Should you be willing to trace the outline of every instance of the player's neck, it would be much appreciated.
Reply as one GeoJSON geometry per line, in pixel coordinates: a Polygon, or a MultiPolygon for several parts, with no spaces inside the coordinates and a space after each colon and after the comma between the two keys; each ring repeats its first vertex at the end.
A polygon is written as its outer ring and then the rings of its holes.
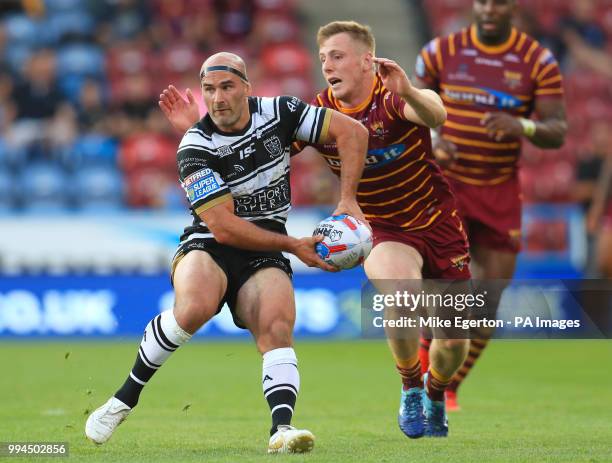
{"type": "Polygon", "coordinates": [[[347,109],[357,108],[370,98],[375,82],[376,76],[372,72],[371,76],[369,73],[361,82],[361,85],[352,93],[348,95],[341,99],[338,99],[342,108],[347,109]]]}
{"type": "Polygon", "coordinates": [[[501,32],[498,36],[494,37],[486,37],[482,35],[478,27],[476,27],[476,34],[479,41],[483,44],[487,46],[495,46],[505,44],[509,39],[512,33],[512,25],[510,24],[503,30],[501,32]]]}

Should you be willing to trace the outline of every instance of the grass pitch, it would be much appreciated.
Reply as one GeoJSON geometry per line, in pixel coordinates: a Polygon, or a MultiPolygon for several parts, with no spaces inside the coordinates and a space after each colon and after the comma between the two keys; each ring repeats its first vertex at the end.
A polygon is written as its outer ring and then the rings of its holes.
{"type": "Polygon", "coordinates": [[[595,462],[612,461],[612,341],[493,341],[461,391],[462,412],[450,415],[450,438],[409,440],[399,431],[396,421],[400,384],[384,341],[327,342],[297,342],[302,384],[294,424],[311,430],[317,437],[314,452],[307,455],[267,456],[269,412],[261,391],[261,361],[252,343],[194,342],[180,349],[153,378],[145,390],[138,407],[107,444],[98,448],[85,439],[83,431],[87,413],[101,404],[119,387],[132,366],[138,342],[6,342],[0,343],[2,370],[0,385],[0,441],[67,441],[70,446],[70,458],[6,458],[6,461],[151,462],[281,462],[443,462],[506,461],[595,462]]]}

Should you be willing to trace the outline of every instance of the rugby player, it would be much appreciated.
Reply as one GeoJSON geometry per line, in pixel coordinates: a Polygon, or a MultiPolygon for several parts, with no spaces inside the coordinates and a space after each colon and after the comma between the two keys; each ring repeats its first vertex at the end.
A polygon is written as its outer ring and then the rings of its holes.
{"type": "MultiPolygon", "coordinates": [[[[525,140],[540,148],[549,149],[562,147],[567,129],[564,105],[562,79],[557,62],[551,52],[525,33],[512,27],[512,18],[518,6],[516,0],[473,0],[474,23],[456,33],[433,39],[422,50],[417,59],[416,67],[417,85],[434,90],[441,95],[448,115],[439,135],[434,134],[434,154],[446,168],[445,172],[456,198],[470,244],[472,276],[480,280],[498,280],[488,299],[489,306],[497,307],[503,289],[514,274],[521,236],[521,196],[518,175],[518,163],[522,144],[525,140]]],[[[447,390],[448,409],[458,409],[456,392],[491,337],[495,329],[484,328],[473,333],[468,356],[447,390]]],[[[421,362],[426,367],[428,342],[422,339],[421,362]]]]}
{"type": "Polygon", "coordinates": [[[330,271],[335,270],[319,258],[313,248],[322,236],[297,239],[286,234],[285,223],[290,207],[289,168],[290,146],[294,140],[337,144],[342,157],[341,198],[336,212],[361,216],[355,196],[366,153],[368,134],[362,125],[338,112],[308,105],[294,97],[263,98],[250,96],[251,89],[243,59],[231,53],[218,53],[208,58],[202,66],[200,73],[203,96],[209,113],[186,130],[177,153],[179,178],[191,205],[193,225],[186,227],[172,263],[172,281],[175,292],[175,308],[157,315],[146,327],[134,365],[125,382],[109,400],[89,416],[85,428],[86,436],[98,445],[106,442],[117,427],[136,406],[142,389],[172,353],[189,340],[195,332],[227,303],[237,326],[250,331],[263,358],[262,380],[263,392],[271,411],[272,423],[268,448],[269,453],[305,452],[313,449],[314,437],[311,431],[296,429],[290,425],[300,384],[296,355],[292,346],[292,332],[295,319],[295,306],[289,261],[282,255],[282,251],[292,253],[306,264],[330,271]]]}

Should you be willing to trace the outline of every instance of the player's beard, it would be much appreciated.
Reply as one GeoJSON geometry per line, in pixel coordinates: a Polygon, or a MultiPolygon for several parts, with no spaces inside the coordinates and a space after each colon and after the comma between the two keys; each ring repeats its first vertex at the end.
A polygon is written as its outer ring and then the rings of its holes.
{"type": "Polygon", "coordinates": [[[228,130],[232,128],[238,121],[240,119],[241,113],[237,112],[230,108],[226,107],[215,110],[211,116],[213,120],[218,127],[223,130],[228,130]],[[221,113],[216,112],[220,109],[224,109],[224,111],[221,113]]]}

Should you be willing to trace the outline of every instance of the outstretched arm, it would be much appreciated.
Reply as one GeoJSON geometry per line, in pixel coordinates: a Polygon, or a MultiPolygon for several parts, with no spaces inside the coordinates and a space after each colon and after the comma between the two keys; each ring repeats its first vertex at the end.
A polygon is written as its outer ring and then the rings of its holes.
{"type": "Polygon", "coordinates": [[[192,91],[188,88],[186,90],[186,100],[173,85],[169,85],[160,95],[158,103],[164,114],[174,128],[178,131],[183,134],[191,127],[200,120],[199,109],[192,91]]]}
{"type": "Polygon", "coordinates": [[[418,88],[413,85],[403,69],[394,61],[384,58],[374,58],[374,62],[378,65],[378,71],[386,88],[401,97],[408,104],[404,106],[404,117],[412,122],[432,128],[442,125],[446,119],[446,112],[441,99],[436,93],[431,90],[418,88]]]}

